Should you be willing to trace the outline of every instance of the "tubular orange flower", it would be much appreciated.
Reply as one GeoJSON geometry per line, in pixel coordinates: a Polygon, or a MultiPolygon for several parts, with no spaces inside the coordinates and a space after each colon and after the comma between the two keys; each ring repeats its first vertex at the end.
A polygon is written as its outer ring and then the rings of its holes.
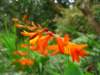
{"type": "Polygon", "coordinates": [[[14,55],[26,56],[28,53],[27,52],[23,52],[19,50],[18,50],[14,52],[14,55]]]}
{"type": "Polygon", "coordinates": [[[40,29],[35,32],[33,32],[37,34],[32,34],[30,37],[31,40],[33,38],[37,35],[42,36],[42,33],[48,31],[48,29],[47,28],[41,29],[40,29]]]}
{"type": "Polygon", "coordinates": [[[21,65],[26,66],[24,65],[31,66],[34,62],[30,59],[29,59],[26,58],[24,59],[17,60],[21,65]]]}
{"type": "Polygon", "coordinates": [[[32,45],[36,44],[39,38],[39,35],[37,35],[37,36],[29,41],[30,43],[30,45],[32,45]]]}
{"type": "Polygon", "coordinates": [[[45,49],[48,45],[48,41],[52,39],[52,36],[50,35],[48,35],[42,39],[43,41],[43,46],[45,49]]]}
{"type": "Polygon", "coordinates": [[[37,50],[39,50],[39,52],[43,54],[45,52],[47,45],[48,47],[48,41],[53,37],[50,35],[46,35],[48,36],[43,36],[40,38],[39,39],[37,43],[37,50]]]}
{"type": "Polygon", "coordinates": [[[58,47],[60,51],[60,52],[64,54],[64,43],[62,38],[61,37],[57,37],[56,41],[57,40],[58,47]]]}
{"type": "Polygon", "coordinates": [[[80,61],[80,57],[84,57],[89,54],[83,49],[88,46],[86,45],[81,44],[83,45],[80,44],[75,44],[70,42],[70,44],[69,42],[67,46],[65,46],[65,54],[71,55],[73,61],[79,62],[80,61]]]}
{"type": "Polygon", "coordinates": [[[30,32],[24,31],[20,33],[24,36],[30,36],[30,37],[34,36],[34,38],[37,34],[37,32],[30,32]]]}
{"type": "Polygon", "coordinates": [[[29,32],[25,31],[24,31],[20,33],[24,36],[30,36],[29,32]]]}

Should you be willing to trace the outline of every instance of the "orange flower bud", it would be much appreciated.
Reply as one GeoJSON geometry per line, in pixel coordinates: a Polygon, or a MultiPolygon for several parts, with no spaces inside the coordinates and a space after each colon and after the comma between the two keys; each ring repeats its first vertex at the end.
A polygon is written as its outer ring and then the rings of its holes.
{"type": "Polygon", "coordinates": [[[20,24],[16,24],[16,28],[23,28],[24,26],[20,24]]]}
{"type": "Polygon", "coordinates": [[[21,65],[26,66],[24,65],[30,66],[34,63],[33,62],[31,59],[24,58],[26,59],[20,59],[19,62],[21,65]]]}
{"type": "Polygon", "coordinates": [[[18,50],[14,52],[14,55],[26,56],[28,53],[27,52],[23,52],[18,50]]]}

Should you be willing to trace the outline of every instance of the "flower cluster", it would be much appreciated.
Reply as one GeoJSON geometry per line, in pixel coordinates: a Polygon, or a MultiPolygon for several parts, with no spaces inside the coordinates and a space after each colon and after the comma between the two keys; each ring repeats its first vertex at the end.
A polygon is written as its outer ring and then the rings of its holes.
{"type": "MultiPolygon", "coordinates": [[[[20,28],[24,30],[25,31],[20,32],[21,35],[28,38],[28,42],[30,43],[26,44],[22,44],[21,47],[23,48],[27,48],[27,47],[34,52],[38,52],[40,55],[45,56],[54,56],[60,53],[61,54],[67,55],[71,56],[73,63],[74,61],[79,62],[81,57],[84,57],[88,55],[87,51],[84,49],[88,46],[85,44],[77,44],[70,41],[70,37],[66,34],[65,33],[64,37],[62,37],[57,34],[53,33],[53,32],[48,30],[48,28],[42,28],[41,25],[37,24],[33,23],[35,22],[30,22],[30,23],[28,21],[24,21],[26,22],[28,22],[28,24],[32,24],[30,25],[32,26],[26,25],[21,25],[21,24],[17,22],[15,25],[16,25],[16,28],[20,28]],[[54,44],[48,44],[52,41],[56,41],[56,43],[54,44]],[[25,30],[27,29],[28,31],[25,30]],[[53,52],[50,52],[51,51],[53,52]]],[[[33,64],[32,60],[28,59],[24,59],[16,61],[23,65],[31,65],[33,64]]],[[[25,56],[29,54],[27,52],[23,52],[19,50],[18,50],[13,53],[16,55],[25,56]]],[[[24,20],[25,20],[26,17],[24,15],[24,20]]]]}

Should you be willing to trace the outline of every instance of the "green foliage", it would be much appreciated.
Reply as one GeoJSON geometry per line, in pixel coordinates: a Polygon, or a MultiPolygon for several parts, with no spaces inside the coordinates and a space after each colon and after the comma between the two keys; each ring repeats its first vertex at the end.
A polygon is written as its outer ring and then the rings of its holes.
{"type": "Polygon", "coordinates": [[[12,33],[9,34],[5,32],[5,33],[0,34],[0,40],[2,44],[6,49],[7,47],[7,49],[9,52],[16,49],[16,45],[15,44],[16,38],[15,34],[10,34],[12,33]]]}
{"type": "Polygon", "coordinates": [[[74,74],[79,75],[83,75],[82,71],[79,69],[78,65],[70,62],[71,63],[65,63],[64,75],[76,75],[74,74]]]}
{"type": "Polygon", "coordinates": [[[87,72],[83,75],[94,75],[91,73],[87,72]]]}
{"type": "Polygon", "coordinates": [[[100,23],[100,7],[99,9],[100,5],[98,5],[93,7],[95,8],[93,9],[95,16],[97,22],[100,23]]]}

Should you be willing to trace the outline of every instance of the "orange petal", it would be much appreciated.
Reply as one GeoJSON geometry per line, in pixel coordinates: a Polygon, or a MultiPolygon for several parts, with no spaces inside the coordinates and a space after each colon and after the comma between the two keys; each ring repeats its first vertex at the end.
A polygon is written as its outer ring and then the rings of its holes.
{"type": "Polygon", "coordinates": [[[25,31],[24,31],[20,33],[24,36],[30,36],[29,32],[25,31]]]}
{"type": "Polygon", "coordinates": [[[56,41],[57,40],[58,47],[60,51],[60,52],[64,54],[64,43],[62,38],[61,37],[57,37],[56,41]]]}
{"type": "Polygon", "coordinates": [[[32,45],[36,44],[39,38],[39,36],[36,36],[36,37],[32,39],[29,41],[30,45],[32,45]]]}
{"type": "Polygon", "coordinates": [[[43,41],[43,46],[45,49],[48,45],[49,40],[53,39],[52,38],[52,36],[50,35],[48,35],[43,39],[44,43],[43,41]]]}
{"type": "Polygon", "coordinates": [[[74,63],[74,61],[79,62],[80,60],[79,55],[78,55],[76,50],[71,50],[71,56],[74,63]]]}
{"type": "Polygon", "coordinates": [[[36,36],[37,34],[37,32],[30,32],[24,31],[20,33],[24,36],[30,36],[32,38],[36,36]]]}
{"type": "Polygon", "coordinates": [[[58,50],[58,46],[56,45],[51,45],[50,47],[49,45],[47,49],[52,50],[58,50]]]}
{"type": "Polygon", "coordinates": [[[80,50],[79,53],[80,56],[83,57],[87,56],[89,54],[84,50],[80,50]]]}

